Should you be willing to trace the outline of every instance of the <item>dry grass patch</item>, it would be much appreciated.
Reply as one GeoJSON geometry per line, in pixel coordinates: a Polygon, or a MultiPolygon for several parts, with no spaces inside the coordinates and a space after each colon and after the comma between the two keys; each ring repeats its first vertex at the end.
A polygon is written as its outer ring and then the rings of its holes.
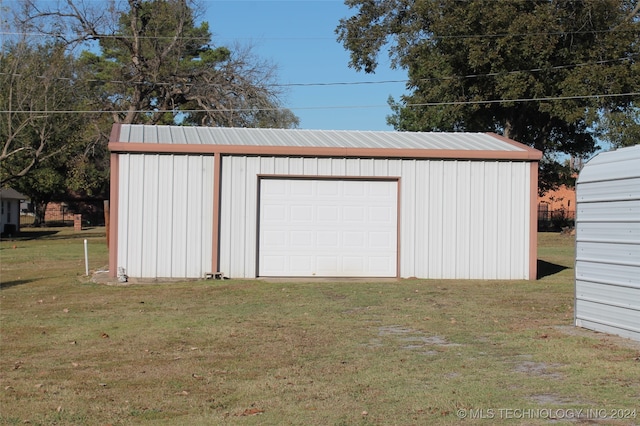
{"type": "MultiPolygon", "coordinates": [[[[459,424],[459,410],[469,415],[501,409],[639,409],[640,348],[636,345],[622,345],[620,339],[589,332],[570,333],[573,316],[573,238],[550,233],[540,235],[540,254],[548,273],[534,282],[414,280],[386,282],[274,282],[237,280],[110,286],[92,283],[83,278],[82,238],[89,238],[93,270],[107,264],[106,249],[100,232],[77,235],[64,231],[34,239],[1,242],[2,255],[0,394],[1,424],[196,424],[347,424],[459,424]]],[[[547,424],[547,418],[507,418],[508,412],[494,411],[493,423],[547,424]]],[[[638,424],[637,416],[615,424],[638,424]]],[[[604,424],[609,420],[588,418],[571,422],[594,421],[604,424]]],[[[467,418],[469,425],[481,421],[467,418]]]]}

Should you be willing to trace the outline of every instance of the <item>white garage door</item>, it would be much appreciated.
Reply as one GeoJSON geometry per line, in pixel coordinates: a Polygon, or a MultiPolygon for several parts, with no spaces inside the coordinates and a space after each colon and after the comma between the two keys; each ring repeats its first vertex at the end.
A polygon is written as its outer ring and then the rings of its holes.
{"type": "Polygon", "coordinates": [[[396,277],[397,261],[397,181],[335,180],[283,179],[261,179],[260,191],[259,276],[296,277],[396,277]]]}

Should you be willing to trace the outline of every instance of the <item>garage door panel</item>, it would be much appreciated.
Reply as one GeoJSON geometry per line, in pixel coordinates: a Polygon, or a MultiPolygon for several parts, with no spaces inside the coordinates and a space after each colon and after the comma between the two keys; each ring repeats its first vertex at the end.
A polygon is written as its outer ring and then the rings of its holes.
{"type": "Polygon", "coordinates": [[[289,194],[296,196],[300,196],[305,197],[311,196],[312,190],[312,182],[304,180],[296,180],[290,182],[290,190],[289,194]]]}
{"type": "Polygon", "coordinates": [[[291,206],[290,211],[290,217],[289,215],[291,221],[302,222],[309,222],[313,221],[314,214],[312,207],[307,205],[297,205],[295,206],[291,206]]]}
{"type": "Polygon", "coordinates": [[[395,200],[396,194],[394,190],[393,192],[393,188],[386,186],[372,186],[368,187],[368,192],[367,196],[370,198],[394,198],[395,200]]]}
{"type": "Polygon", "coordinates": [[[339,237],[338,232],[334,231],[328,231],[320,231],[316,233],[317,238],[316,243],[318,248],[325,249],[329,248],[332,249],[338,249],[340,241],[339,237]]]}
{"type": "Polygon", "coordinates": [[[339,269],[338,266],[339,260],[337,256],[333,255],[317,255],[316,258],[317,264],[315,265],[317,273],[312,272],[311,274],[314,275],[322,276],[330,274],[339,269]]]}
{"type": "Polygon", "coordinates": [[[375,231],[369,233],[369,247],[379,249],[392,249],[395,242],[395,236],[388,232],[379,232],[375,231]]]}
{"type": "Polygon", "coordinates": [[[313,247],[313,233],[310,231],[292,231],[290,234],[290,246],[293,248],[306,248],[313,247]]]}
{"type": "Polygon", "coordinates": [[[277,181],[273,180],[275,181],[270,182],[268,186],[264,186],[260,189],[263,194],[269,195],[273,197],[278,196],[278,195],[283,196],[286,194],[286,190],[287,186],[285,181],[277,181]]]}
{"type": "Polygon", "coordinates": [[[348,197],[364,197],[368,195],[367,190],[368,185],[365,184],[368,182],[358,181],[353,181],[352,183],[344,188],[344,195],[348,197]]]}
{"type": "Polygon", "coordinates": [[[276,256],[266,255],[262,257],[262,261],[260,265],[261,268],[267,276],[275,273],[279,273],[285,269],[286,263],[285,256],[280,255],[276,256]]]}
{"type": "Polygon", "coordinates": [[[373,276],[396,277],[397,248],[397,181],[274,179],[265,179],[261,182],[259,252],[259,276],[373,276]]]}
{"type": "Polygon", "coordinates": [[[263,206],[262,213],[265,219],[271,222],[279,221],[283,223],[287,221],[288,216],[288,212],[286,207],[281,205],[275,205],[272,204],[263,206]]]}
{"type": "Polygon", "coordinates": [[[320,222],[329,222],[333,223],[340,218],[340,210],[338,206],[317,206],[317,220],[320,222]]]}
{"type": "Polygon", "coordinates": [[[293,255],[289,257],[290,263],[289,268],[294,276],[307,275],[313,268],[313,258],[309,255],[303,255],[305,256],[297,255],[293,255]]]}
{"type": "Polygon", "coordinates": [[[318,197],[322,197],[334,199],[340,196],[341,193],[340,188],[338,181],[325,181],[321,186],[317,188],[316,194],[318,197]]]}
{"type": "Polygon", "coordinates": [[[368,259],[369,264],[368,267],[371,272],[375,274],[383,274],[391,268],[394,268],[394,264],[392,264],[390,260],[387,256],[381,257],[377,257],[373,256],[368,259]]]}
{"type": "Polygon", "coordinates": [[[366,220],[366,211],[364,207],[356,206],[345,206],[343,211],[344,213],[343,217],[344,221],[353,222],[362,222],[366,220]]]}
{"type": "Polygon", "coordinates": [[[389,222],[394,215],[393,211],[388,207],[384,207],[369,207],[369,213],[368,218],[370,222],[380,222],[385,223],[389,222]]]}
{"type": "Polygon", "coordinates": [[[287,248],[286,233],[279,231],[266,231],[263,236],[263,243],[266,248],[287,248]]]}
{"type": "Polygon", "coordinates": [[[366,246],[366,236],[364,230],[359,232],[345,232],[343,235],[343,244],[345,248],[352,249],[364,249],[366,246]]]}
{"type": "Polygon", "coordinates": [[[366,259],[362,256],[344,256],[342,259],[343,264],[342,266],[344,270],[347,274],[351,273],[356,274],[360,271],[365,270],[365,263],[366,259]]]}

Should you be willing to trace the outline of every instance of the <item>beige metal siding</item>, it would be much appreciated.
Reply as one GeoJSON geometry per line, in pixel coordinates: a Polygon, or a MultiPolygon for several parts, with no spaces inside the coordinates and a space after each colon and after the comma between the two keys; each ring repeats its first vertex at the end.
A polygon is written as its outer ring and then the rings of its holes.
{"type": "Polygon", "coordinates": [[[529,279],[530,181],[530,164],[526,162],[512,162],[428,160],[264,157],[252,156],[225,156],[222,160],[221,195],[220,270],[232,278],[256,277],[257,247],[258,175],[294,175],[348,177],[400,177],[400,275],[404,277],[435,278],[518,279],[529,279]]]}
{"type": "Polygon", "coordinates": [[[116,266],[124,268],[127,275],[138,278],[200,278],[211,271],[213,210],[213,157],[198,155],[121,154],[119,161],[118,257],[116,266]]]}

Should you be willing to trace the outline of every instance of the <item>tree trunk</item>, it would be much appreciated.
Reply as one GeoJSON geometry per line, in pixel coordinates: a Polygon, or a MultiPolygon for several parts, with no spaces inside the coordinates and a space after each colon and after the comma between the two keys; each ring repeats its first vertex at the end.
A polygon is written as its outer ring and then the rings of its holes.
{"type": "Polygon", "coordinates": [[[40,201],[32,200],[34,209],[34,218],[33,227],[41,227],[45,225],[45,215],[48,202],[44,201],[40,201]]]}

